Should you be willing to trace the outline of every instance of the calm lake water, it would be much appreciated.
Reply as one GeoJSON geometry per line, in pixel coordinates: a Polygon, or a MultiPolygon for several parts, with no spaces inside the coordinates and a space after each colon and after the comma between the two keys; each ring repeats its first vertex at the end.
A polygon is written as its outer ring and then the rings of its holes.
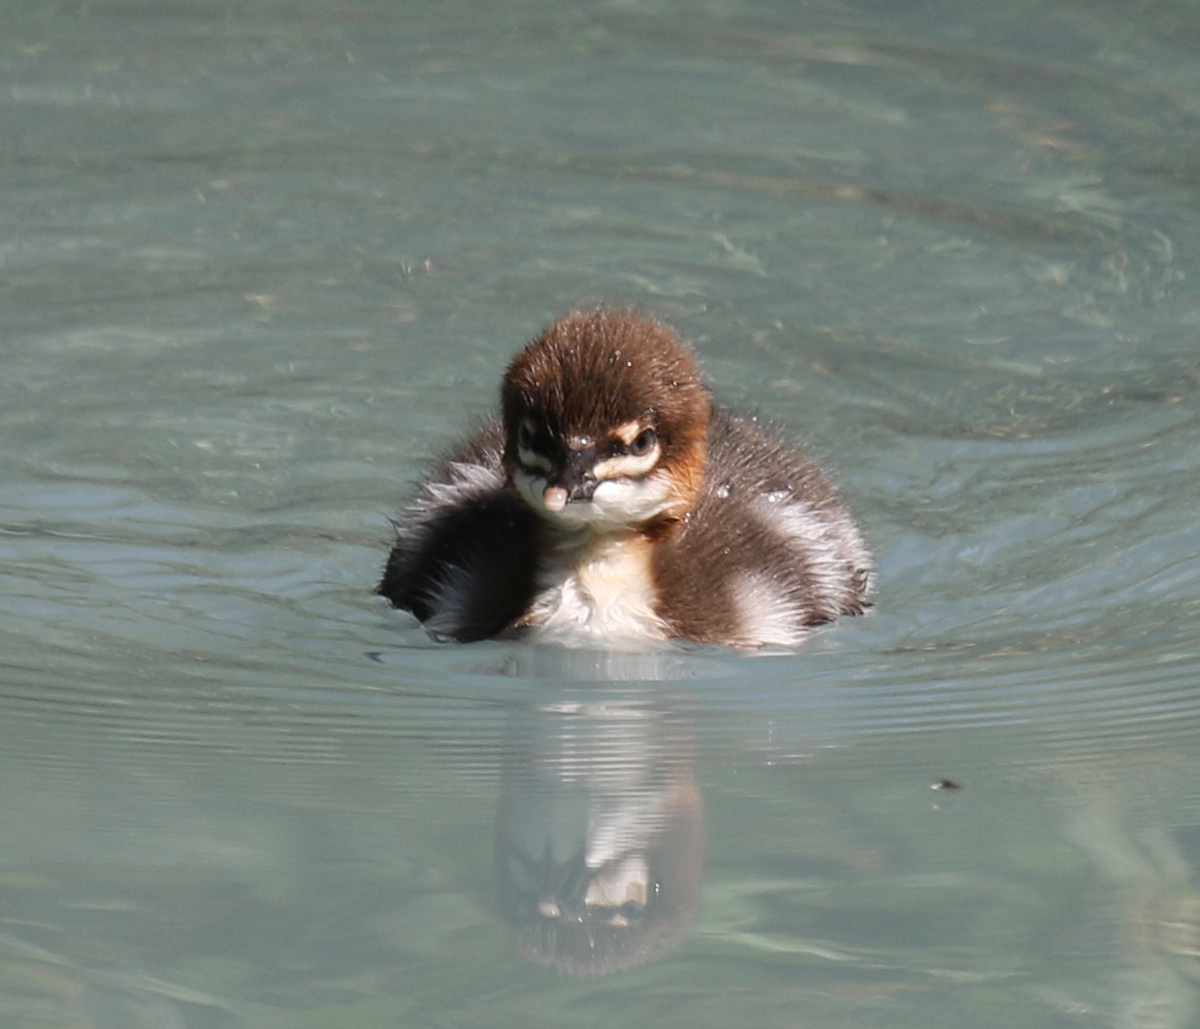
{"type": "Polygon", "coordinates": [[[17,1029],[496,1027],[1184,1027],[1200,1025],[1200,206],[1200,9],[1193,3],[712,2],[19,0],[0,6],[0,483],[0,1024],[17,1029]],[[721,400],[783,420],[812,443],[841,481],[879,556],[875,611],[820,634],[803,650],[749,656],[702,648],[623,656],[498,643],[443,647],[372,595],[398,508],[427,461],[490,404],[509,354],[556,315],[595,304],[630,305],[671,321],[696,344],[721,400]],[[547,932],[527,871],[547,853],[580,876],[585,841],[660,885],[640,918],[631,907],[588,941],[547,932]]]}

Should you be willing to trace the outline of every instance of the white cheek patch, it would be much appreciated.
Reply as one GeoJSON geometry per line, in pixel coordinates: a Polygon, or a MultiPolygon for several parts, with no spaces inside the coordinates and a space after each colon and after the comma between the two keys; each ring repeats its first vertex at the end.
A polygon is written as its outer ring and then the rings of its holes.
{"type": "Polygon", "coordinates": [[[600,527],[616,527],[641,523],[659,514],[668,507],[671,499],[671,483],[666,475],[652,475],[639,479],[611,479],[600,482],[594,490],[591,501],[585,502],[578,501],[568,504],[560,516],[563,520],[600,527]]]}
{"type": "Polygon", "coordinates": [[[651,475],[640,479],[605,480],[597,485],[591,500],[577,500],[566,502],[560,509],[549,503],[547,478],[518,467],[512,475],[513,485],[524,500],[537,512],[551,521],[564,525],[593,528],[602,530],[642,523],[669,508],[672,497],[670,478],[664,474],[651,475]]]}
{"type": "Polygon", "coordinates": [[[625,478],[634,478],[644,476],[654,468],[662,454],[659,445],[655,444],[646,454],[638,456],[627,454],[611,457],[596,463],[594,473],[598,480],[611,480],[625,478]]]}

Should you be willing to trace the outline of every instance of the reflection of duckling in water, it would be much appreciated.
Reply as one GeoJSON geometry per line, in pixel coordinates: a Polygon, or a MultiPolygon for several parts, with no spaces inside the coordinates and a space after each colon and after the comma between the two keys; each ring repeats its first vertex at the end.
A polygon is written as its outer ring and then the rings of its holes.
{"type": "Polygon", "coordinates": [[[1094,862],[1103,885],[1104,908],[1096,923],[1088,925],[1084,940],[1092,946],[1106,935],[1104,928],[1116,929],[1121,965],[1109,976],[1117,989],[1113,1024],[1162,1027],[1172,1029],[1194,1026],[1200,1000],[1195,984],[1200,981],[1200,892],[1193,883],[1195,857],[1183,843],[1195,843],[1191,824],[1174,826],[1158,814],[1160,785],[1166,778],[1160,754],[1149,771],[1135,764],[1114,775],[1112,768],[1071,770],[1066,837],[1094,862]]]}
{"type": "Polygon", "coordinates": [[[703,848],[702,799],[693,775],[690,728],[677,713],[648,705],[644,699],[603,693],[590,702],[575,690],[557,694],[553,703],[512,712],[495,839],[499,910],[523,955],[568,976],[590,977],[635,967],[665,954],[680,944],[698,912],[703,848]]]}
{"type": "Polygon", "coordinates": [[[713,404],[690,349],[662,323],[627,313],[603,312],[573,314],[547,330],[513,358],[503,381],[501,418],[461,444],[396,523],[399,535],[378,590],[396,606],[411,611],[435,634],[469,642],[526,626],[548,636],[599,642],[678,638],[746,647],[798,643],[816,625],[865,609],[870,559],[850,514],[821,470],[788,442],[752,418],[738,417],[713,404]]]}

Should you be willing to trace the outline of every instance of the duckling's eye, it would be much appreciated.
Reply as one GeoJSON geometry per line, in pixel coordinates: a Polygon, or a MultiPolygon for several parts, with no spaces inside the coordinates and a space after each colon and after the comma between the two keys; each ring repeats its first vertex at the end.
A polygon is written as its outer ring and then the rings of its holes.
{"type": "Polygon", "coordinates": [[[517,440],[519,449],[530,451],[534,449],[535,428],[531,422],[527,419],[520,422],[518,429],[518,436],[517,440]]]}
{"type": "Polygon", "coordinates": [[[649,453],[657,441],[657,436],[655,431],[651,428],[646,428],[641,431],[633,440],[629,445],[629,451],[632,456],[641,457],[649,453]]]}

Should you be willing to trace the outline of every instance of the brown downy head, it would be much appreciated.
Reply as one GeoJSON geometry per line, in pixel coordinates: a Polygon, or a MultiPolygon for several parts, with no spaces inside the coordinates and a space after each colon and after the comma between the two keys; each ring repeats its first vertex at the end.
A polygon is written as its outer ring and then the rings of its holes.
{"type": "Polygon", "coordinates": [[[609,532],[682,517],[691,509],[701,484],[711,401],[692,352],[668,326],[627,312],[575,313],[550,327],[514,357],[502,385],[502,410],[506,439],[504,463],[511,482],[534,510],[556,524],[609,532]]]}

